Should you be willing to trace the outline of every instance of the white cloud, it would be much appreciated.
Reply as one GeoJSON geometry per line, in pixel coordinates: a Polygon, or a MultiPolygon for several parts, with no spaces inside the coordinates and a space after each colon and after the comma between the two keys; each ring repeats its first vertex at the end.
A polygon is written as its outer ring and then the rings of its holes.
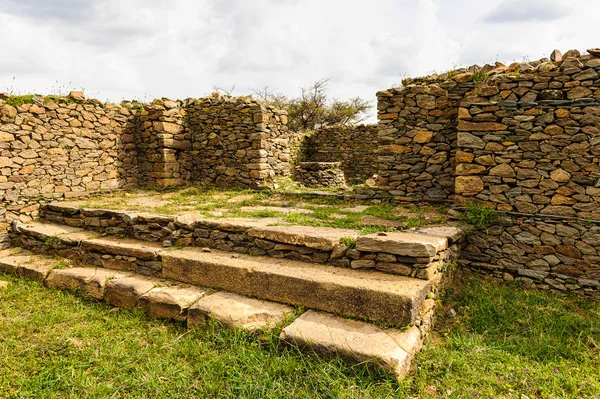
{"type": "Polygon", "coordinates": [[[489,13],[484,17],[484,22],[499,23],[526,22],[537,21],[554,21],[563,18],[571,13],[571,9],[566,7],[562,4],[554,0],[505,0],[497,6],[489,13]]]}
{"type": "Polygon", "coordinates": [[[600,11],[600,5],[586,0],[572,0],[566,13],[555,1],[523,0],[518,2],[491,0],[484,4],[475,0],[379,0],[368,3],[361,0],[176,0],[167,2],[156,0],[55,0],[0,0],[0,91],[7,90],[15,76],[14,91],[51,93],[64,84],[73,88],[85,87],[88,94],[103,99],[170,97],[174,98],[199,97],[209,94],[214,86],[226,88],[236,86],[235,94],[247,94],[254,88],[269,87],[290,95],[296,94],[299,88],[321,78],[330,78],[330,95],[342,99],[358,95],[375,101],[375,92],[399,83],[404,75],[415,76],[451,69],[454,65],[519,60],[524,56],[536,59],[548,55],[555,47],[560,49],[597,47],[594,20],[600,11]]]}

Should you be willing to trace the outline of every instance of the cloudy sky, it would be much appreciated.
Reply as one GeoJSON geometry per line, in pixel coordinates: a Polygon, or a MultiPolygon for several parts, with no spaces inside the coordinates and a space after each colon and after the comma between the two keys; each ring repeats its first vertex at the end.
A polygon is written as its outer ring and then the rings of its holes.
{"type": "Polygon", "coordinates": [[[358,95],[374,101],[376,91],[399,84],[404,76],[418,76],[459,66],[488,63],[522,61],[524,57],[533,60],[549,55],[555,47],[562,50],[600,47],[598,31],[600,0],[226,0],[0,0],[0,92],[52,94],[61,91],[84,88],[88,96],[106,100],[203,97],[218,87],[230,90],[235,85],[233,95],[249,94],[253,88],[268,87],[289,95],[297,94],[300,87],[322,78],[330,78],[330,95],[342,99],[358,95]]]}

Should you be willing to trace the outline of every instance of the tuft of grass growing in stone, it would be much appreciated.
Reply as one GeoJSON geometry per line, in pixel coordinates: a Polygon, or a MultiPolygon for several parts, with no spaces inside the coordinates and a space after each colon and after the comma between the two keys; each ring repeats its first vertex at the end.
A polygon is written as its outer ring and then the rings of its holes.
{"type": "Polygon", "coordinates": [[[461,219],[462,222],[466,223],[471,224],[478,228],[484,228],[494,223],[498,218],[498,212],[491,208],[474,202],[466,205],[463,213],[461,219]]]}
{"type": "Polygon", "coordinates": [[[356,241],[357,241],[355,237],[343,237],[340,239],[340,243],[344,245],[349,249],[353,249],[356,248],[356,241]]]}
{"type": "Polygon", "coordinates": [[[34,95],[29,94],[27,95],[13,95],[8,97],[5,101],[5,103],[14,107],[19,107],[25,104],[32,104],[34,95]]]}
{"type": "Polygon", "coordinates": [[[71,263],[67,260],[59,260],[61,261],[57,261],[53,266],[53,269],[60,270],[66,269],[69,265],[71,263]]]}

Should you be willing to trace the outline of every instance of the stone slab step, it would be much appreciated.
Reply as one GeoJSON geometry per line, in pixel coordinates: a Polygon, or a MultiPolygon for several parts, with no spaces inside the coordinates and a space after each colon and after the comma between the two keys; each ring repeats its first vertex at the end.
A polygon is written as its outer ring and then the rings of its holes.
{"type": "MultiPolygon", "coordinates": [[[[132,271],[147,275],[151,267],[155,277],[172,279],[184,283],[213,288],[267,300],[366,319],[405,325],[413,323],[418,314],[417,310],[432,286],[438,282],[436,278],[427,281],[370,270],[356,270],[283,259],[234,254],[215,250],[207,252],[197,248],[190,248],[182,250],[163,250],[160,246],[145,242],[107,238],[93,238],[80,241],[80,247],[97,254],[85,253],[86,263],[123,272],[132,271]]],[[[125,303],[109,302],[117,306],[136,307],[138,296],[144,295],[132,286],[133,293],[119,295],[125,303]]],[[[108,288],[109,294],[114,288],[95,280],[94,285],[96,298],[108,288]]],[[[24,231],[48,231],[40,228],[38,224],[33,223],[19,230],[24,231]]],[[[57,235],[58,239],[82,232],[76,231],[57,235]]]]}
{"type": "Polygon", "coordinates": [[[426,297],[434,281],[425,281],[372,271],[361,271],[274,258],[239,255],[218,251],[204,252],[198,249],[185,249],[162,253],[163,277],[191,284],[210,287],[267,300],[273,301],[378,321],[383,321],[401,325],[411,324],[417,316],[419,306],[426,297]]]}
{"type": "Polygon", "coordinates": [[[422,234],[433,236],[445,237],[448,241],[449,244],[460,243],[465,238],[465,233],[463,229],[457,226],[449,225],[443,225],[441,226],[432,226],[416,228],[410,231],[422,234]]]}
{"type": "MultiPolygon", "coordinates": [[[[382,233],[359,237],[355,230],[320,227],[285,225],[278,219],[228,218],[208,218],[193,212],[176,216],[103,209],[84,209],[74,210],[72,204],[53,203],[41,210],[42,219],[82,226],[112,236],[118,235],[160,244],[166,247],[177,246],[201,248],[208,247],[231,252],[274,257],[321,264],[328,263],[336,266],[369,269],[427,280],[442,272],[445,265],[453,261],[456,256],[458,244],[463,237],[462,230],[454,226],[435,226],[397,233],[382,233]],[[354,240],[357,245],[349,250],[346,245],[354,240]],[[93,219],[93,224],[87,222],[88,217],[93,219]]],[[[122,270],[139,270],[132,260],[127,264],[119,259],[113,260],[93,261],[97,266],[112,267],[122,270]]],[[[153,275],[157,265],[140,265],[149,274],[153,275]]]]}
{"type": "Polygon", "coordinates": [[[76,233],[83,232],[83,229],[68,226],[55,224],[45,223],[39,223],[33,222],[29,224],[19,223],[14,224],[17,232],[24,233],[32,237],[43,241],[51,237],[55,237],[63,235],[67,235],[72,233],[76,233]]]}
{"type": "Polygon", "coordinates": [[[140,298],[154,288],[156,284],[160,284],[156,280],[139,276],[129,276],[118,279],[112,279],[107,282],[104,293],[104,300],[108,303],[119,308],[132,309],[136,309],[140,298]]]}
{"type": "Polygon", "coordinates": [[[44,281],[47,276],[54,267],[57,262],[56,260],[35,255],[19,255],[11,255],[0,258],[0,271],[9,274],[17,275],[26,278],[38,281],[44,281]]]}
{"type": "Polygon", "coordinates": [[[383,330],[375,325],[359,321],[344,319],[330,314],[312,311],[307,311],[290,325],[283,329],[280,338],[304,348],[311,350],[320,355],[331,356],[340,356],[357,363],[372,361],[400,379],[408,374],[414,356],[422,346],[423,338],[418,328],[412,327],[406,331],[390,329],[383,330]]]}
{"type": "Polygon", "coordinates": [[[226,292],[216,292],[212,289],[167,281],[163,279],[150,278],[133,274],[93,267],[76,267],[56,268],[58,264],[65,265],[60,259],[37,255],[32,255],[18,247],[0,251],[0,271],[43,282],[47,287],[81,291],[98,300],[103,300],[114,306],[129,309],[140,309],[155,318],[171,319],[186,322],[193,328],[209,318],[215,319],[228,327],[253,331],[259,329],[271,329],[282,323],[288,316],[294,312],[293,308],[277,303],[262,301],[226,292]],[[188,309],[191,313],[188,322],[188,309]]]}
{"type": "Polygon", "coordinates": [[[214,319],[231,328],[238,328],[250,331],[266,328],[273,328],[282,322],[290,315],[294,313],[294,308],[282,304],[258,300],[235,294],[228,292],[218,292],[198,300],[189,310],[187,322],[189,328],[193,328],[204,323],[209,318],[214,319]]]}
{"type": "Polygon", "coordinates": [[[98,217],[105,215],[112,217],[118,216],[118,218],[131,225],[141,221],[146,222],[150,221],[164,225],[174,221],[176,226],[183,227],[192,230],[198,228],[240,233],[247,233],[252,237],[266,239],[286,244],[301,245],[320,250],[329,251],[338,243],[341,237],[357,237],[357,232],[353,230],[322,227],[298,226],[274,226],[272,225],[285,223],[280,219],[274,218],[209,218],[196,214],[185,214],[178,216],[157,215],[137,212],[100,209],[89,209],[83,208],[78,211],[74,209],[75,204],[58,202],[47,205],[48,210],[68,215],[79,213],[85,217],[98,217]]]}
{"type": "Polygon", "coordinates": [[[47,287],[66,289],[71,290],[80,289],[85,293],[95,299],[100,300],[104,299],[104,290],[107,282],[112,280],[132,276],[130,274],[113,271],[100,268],[88,267],[75,267],[77,268],[54,269],[50,272],[44,283],[47,287]]]}
{"type": "Polygon", "coordinates": [[[212,290],[191,286],[167,286],[163,287],[155,285],[153,289],[143,295],[139,298],[138,307],[154,318],[174,319],[180,321],[184,321],[188,320],[188,312],[191,307],[212,290]]]}
{"type": "MultiPolygon", "coordinates": [[[[228,292],[215,292],[207,288],[180,284],[169,281],[94,267],[55,268],[57,263],[64,264],[58,259],[34,255],[18,248],[0,252],[0,270],[39,280],[42,275],[45,286],[73,290],[78,289],[115,306],[130,309],[141,309],[153,317],[186,321],[190,328],[198,327],[209,318],[217,320],[227,327],[244,329],[250,331],[273,328],[287,321],[295,313],[293,308],[282,304],[259,300],[228,292]],[[20,273],[20,269],[40,271],[37,273],[20,273]]],[[[373,324],[341,318],[330,314],[309,310],[281,331],[281,339],[326,356],[341,356],[354,362],[365,362],[370,361],[399,378],[403,377],[409,372],[412,359],[421,346],[424,338],[422,320],[405,331],[380,328],[373,324]]],[[[320,298],[323,279],[315,278],[315,297],[320,298]]],[[[260,274],[261,270],[247,270],[247,277],[260,274]]],[[[426,311],[426,301],[420,305],[420,313],[426,311]]],[[[335,287],[324,287],[335,295],[335,287]]],[[[200,252],[202,254],[215,256],[215,254],[200,252]]],[[[176,258],[186,259],[189,255],[176,258]]]]}
{"type": "Polygon", "coordinates": [[[331,251],[334,247],[340,243],[340,239],[344,237],[349,237],[356,238],[359,234],[354,230],[323,227],[299,226],[265,226],[251,229],[246,233],[251,237],[279,242],[294,245],[301,245],[323,251],[331,251]]]}
{"type": "Polygon", "coordinates": [[[163,247],[157,244],[138,241],[130,239],[102,238],[96,238],[92,239],[86,239],[81,242],[82,247],[86,250],[101,253],[133,257],[143,260],[152,261],[160,260],[160,254],[164,251],[163,247]]]}
{"type": "Polygon", "coordinates": [[[97,235],[99,234],[79,228],[56,224],[48,223],[33,222],[27,223],[15,222],[12,229],[16,232],[35,239],[50,246],[57,244],[51,241],[56,241],[62,245],[67,246],[78,246],[83,240],[98,236],[97,235]]]}
{"type": "Polygon", "coordinates": [[[379,233],[358,237],[356,243],[356,249],[360,251],[380,253],[386,253],[410,257],[432,257],[448,247],[448,239],[443,236],[437,236],[411,232],[388,232],[386,233],[379,233]]]}
{"type": "Polygon", "coordinates": [[[185,227],[192,230],[198,228],[225,231],[239,233],[243,233],[254,228],[265,227],[270,225],[284,223],[283,220],[275,218],[216,218],[212,219],[196,214],[184,214],[174,218],[176,226],[185,227]]]}

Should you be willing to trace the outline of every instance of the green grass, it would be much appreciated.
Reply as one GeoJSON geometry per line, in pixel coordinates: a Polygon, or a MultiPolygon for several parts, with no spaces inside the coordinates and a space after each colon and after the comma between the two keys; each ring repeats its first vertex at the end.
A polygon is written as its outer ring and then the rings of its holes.
{"type": "Polygon", "coordinates": [[[492,224],[497,221],[498,217],[498,212],[494,209],[474,202],[465,206],[464,211],[461,217],[461,221],[465,223],[471,224],[478,228],[484,228],[492,224]]]}
{"type": "Polygon", "coordinates": [[[361,218],[365,216],[372,216],[389,220],[406,222],[407,228],[419,227],[428,224],[445,222],[445,216],[437,207],[415,208],[400,207],[384,202],[379,203],[365,202],[368,208],[361,212],[354,212],[348,209],[362,204],[361,202],[345,201],[335,197],[320,197],[299,199],[286,197],[285,193],[271,190],[255,191],[242,188],[231,189],[187,187],[174,189],[167,193],[140,191],[132,193],[113,193],[94,197],[81,203],[81,207],[96,208],[126,209],[130,210],[153,212],[168,215],[175,215],[181,212],[195,211],[206,217],[215,218],[211,211],[224,210],[223,217],[277,218],[287,224],[321,227],[330,227],[356,230],[363,235],[383,231],[390,231],[387,227],[379,225],[362,225],[361,218]],[[285,206],[290,210],[300,206],[311,211],[312,214],[294,212],[284,213],[271,210],[242,211],[242,207],[261,206],[285,206]],[[161,203],[160,205],[151,207],[128,202],[138,197],[144,195],[161,203]],[[399,212],[409,212],[411,216],[400,216],[399,212]],[[427,212],[433,215],[429,220],[425,218],[427,212]]]}
{"type": "Polygon", "coordinates": [[[5,101],[5,103],[14,107],[18,107],[23,105],[26,104],[32,104],[34,95],[13,95],[8,97],[5,101]]]}
{"type": "Polygon", "coordinates": [[[302,355],[295,348],[279,343],[276,332],[261,338],[210,324],[203,330],[188,331],[179,324],[150,320],[142,313],[114,309],[75,294],[44,288],[38,283],[0,275],[10,282],[9,288],[0,291],[0,397],[5,398],[192,398],[526,398],[598,398],[600,394],[600,303],[560,297],[543,292],[524,291],[516,284],[507,284],[477,277],[462,277],[463,284],[452,292],[445,305],[454,307],[459,315],[453,319],[443,319],[417,358],[415,374],[398,384],[385,375],[365,365],[349,367],[340,360],[325,361],[313,356],[302,355]]]}
{"type": "Polygon", "coordinates": [[[474,83],[482,82],[487,80],[488,79],[488,75],[485,73],[480,71],[475,73],[474,72],[472,79],[474,83]]]}

